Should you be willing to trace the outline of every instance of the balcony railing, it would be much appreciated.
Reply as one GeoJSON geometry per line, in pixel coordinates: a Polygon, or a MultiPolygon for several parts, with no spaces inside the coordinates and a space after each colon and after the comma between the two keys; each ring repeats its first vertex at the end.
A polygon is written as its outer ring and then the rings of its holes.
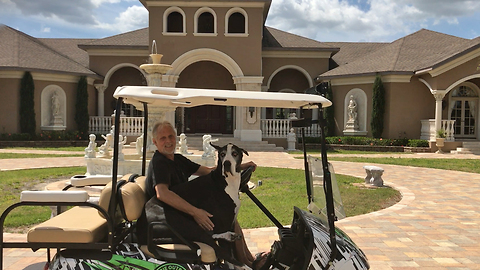
{"type": "MultiPolygon", "coordinates": [[[[120,134],[127,136],[139,136],[143,133],[144,121],[144,117],[121,117],[120,124],[120,134]]],[[[104,116],[91,116],[89,123],[89,133],[100,134],[106,134],[111,132],[111,128],[113,124],[112,117],[104,116]]]]}

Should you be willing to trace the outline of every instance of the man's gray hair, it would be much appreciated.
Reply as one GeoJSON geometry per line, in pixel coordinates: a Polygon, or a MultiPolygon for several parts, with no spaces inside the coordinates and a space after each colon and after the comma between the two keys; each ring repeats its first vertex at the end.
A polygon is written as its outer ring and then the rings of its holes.
{"type": "Polygon", "coordinates": [[[172,124],[168,121],[159,121],[154,124],[152,131],[152,138],[156,138],[157,132],[162,128],[166,126],[170,127],[174,132],[176,136],[176,131],[172,124]]]}

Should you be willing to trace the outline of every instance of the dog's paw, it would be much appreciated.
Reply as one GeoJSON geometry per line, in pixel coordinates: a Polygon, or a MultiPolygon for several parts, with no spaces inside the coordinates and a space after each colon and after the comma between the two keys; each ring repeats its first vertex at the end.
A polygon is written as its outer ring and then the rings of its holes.
{"type": "Polygon", "coordinates": [[[226,232],[224,233],[218,234],[214,234],[213,233],[212,238],[216,240],[221,239],[231,242],[242,239],[242,235],[241,234],[237,234],[233,232],[226,232]]]}

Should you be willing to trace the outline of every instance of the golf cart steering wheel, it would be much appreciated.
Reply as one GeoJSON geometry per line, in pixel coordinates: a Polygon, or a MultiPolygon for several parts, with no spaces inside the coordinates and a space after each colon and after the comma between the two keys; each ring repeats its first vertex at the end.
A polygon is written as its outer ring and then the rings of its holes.
{"type": "Polygon", "coordinates": [[[248,183],[255,168],[254,166],[251,166],[241,172],[241,180],[239,189],[241,192],[245,192],[249,190],[248,183]]]}

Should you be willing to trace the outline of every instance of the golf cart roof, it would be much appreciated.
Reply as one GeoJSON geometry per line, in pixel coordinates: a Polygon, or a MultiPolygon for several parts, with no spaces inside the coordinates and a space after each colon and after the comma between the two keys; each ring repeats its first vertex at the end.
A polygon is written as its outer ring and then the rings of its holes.
{"type": "Polygon", "coordinates": [[[318,104],[322,104],[323,108],[331,105],[330,101],[318,95],[276,92],[261,92],[205,89],[183,88],[156,87],[144,86],[123,86],[117,88],[113,96],[116,98],[123,98],[125,103],[132,104],[141,110],[143,102],[152,105],[167,107],[192,107],[204,105],[241,106],[256,107],[289,108],[297,108],[301,107],[308,108],[316,108],[318,104]]]}

